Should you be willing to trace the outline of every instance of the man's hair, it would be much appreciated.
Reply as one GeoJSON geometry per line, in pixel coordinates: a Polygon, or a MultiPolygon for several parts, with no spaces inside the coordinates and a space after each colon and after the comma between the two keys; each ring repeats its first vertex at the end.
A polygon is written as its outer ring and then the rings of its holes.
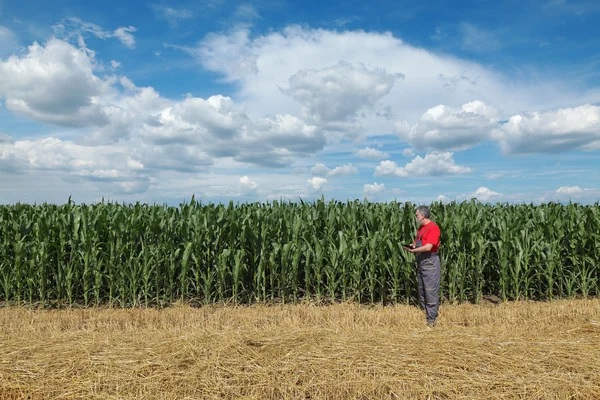
{"type": "Polygon", "coordinates": [[[430,219],[431,217],[431,215],[430,210],[428,206],[420,205],[422,206],[417,207],[416,211],[425,218],[430,219]]]}

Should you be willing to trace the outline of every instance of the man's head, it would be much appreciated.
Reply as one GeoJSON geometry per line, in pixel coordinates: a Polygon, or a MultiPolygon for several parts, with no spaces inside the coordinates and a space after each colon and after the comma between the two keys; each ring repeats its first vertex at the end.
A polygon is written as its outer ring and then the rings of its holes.
{"type": "Polygon", "coordinates": [[[415,216],[417,220],[420,225],[423,225],[429,221],[431,217],[430,211],[429,207],[422,205],[418,207],[417,208],[415,212],[415,216]]]}

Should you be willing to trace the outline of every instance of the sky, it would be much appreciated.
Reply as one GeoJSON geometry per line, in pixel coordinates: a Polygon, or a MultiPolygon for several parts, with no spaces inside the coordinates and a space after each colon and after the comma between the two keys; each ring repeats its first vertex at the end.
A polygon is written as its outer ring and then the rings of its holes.
{"type": "Polygon", "coordinates": [[[420,203],[462,201],[474,198],[486,203],[546,203],[552,201],[592,204],[600,200],[600,27],[600,3],[595,0],[467,1],[312,1],[262,0],[241,2],[230,0],[173,1],[0,0],[0,204],[29,203],[92,203],[104,201],[180,204],[194,197],[204,203],[293,201],[318,199],[392,201],[420,203]]]}

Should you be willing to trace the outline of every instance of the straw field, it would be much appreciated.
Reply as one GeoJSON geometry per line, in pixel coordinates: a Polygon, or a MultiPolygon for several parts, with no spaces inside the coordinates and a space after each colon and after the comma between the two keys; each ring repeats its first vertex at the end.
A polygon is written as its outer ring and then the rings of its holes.
{"type": "Polygon", "coordinates": [[[509,302],[449,305],[443,303],[438,326],[427,330],[423,314],[415,307],[403,305],[386,306],[349,303],[319,306],[309,304],[236,306],[212,305],[196,308],[182,305],[161,309],[125,309],[91,308],[59,310],[36,310],[14,307],[0,308],[0,399],[404,399],[600,399],[600,300],[588,299],[545,302],[509,302]]]}

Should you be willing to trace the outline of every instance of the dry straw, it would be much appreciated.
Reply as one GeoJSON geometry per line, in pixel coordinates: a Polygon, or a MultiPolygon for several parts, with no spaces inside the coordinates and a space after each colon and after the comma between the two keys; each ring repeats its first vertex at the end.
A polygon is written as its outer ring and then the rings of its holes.
{"type": "Polygon", "coordinates": [[[600,301],[596,299],[539,303],[527,302],[492,305],[443,305],[439,325],[428,331],[420,310],[407,306],[371,307],[348,304],[325,306],[304,305],[189,308],[182,306],[165,309],[77,309],[58,311],[34,311],[17,308],[0,309],[0,398],[5,399],[287,399],[404,399],[594,399],[600,397],[600,301]]]}

